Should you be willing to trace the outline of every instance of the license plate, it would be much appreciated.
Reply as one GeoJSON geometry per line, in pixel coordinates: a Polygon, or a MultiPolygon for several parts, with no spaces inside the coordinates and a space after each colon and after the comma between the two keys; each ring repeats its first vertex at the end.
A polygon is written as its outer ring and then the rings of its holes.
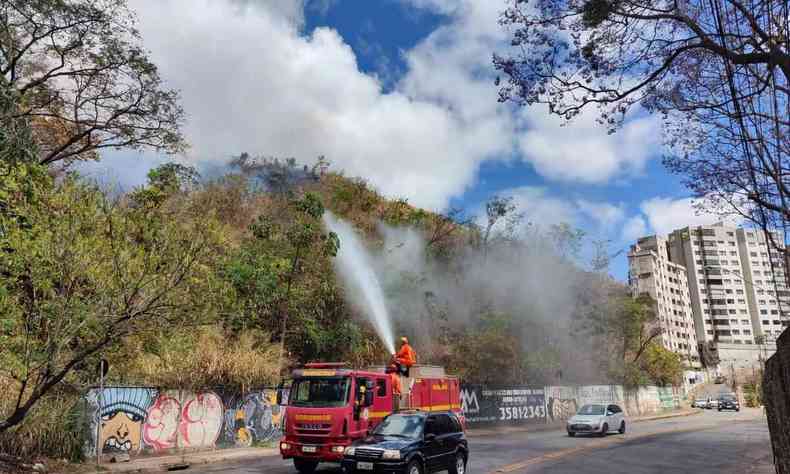
{"type": "Polygon", "coordinates": [[[318,449],[314,446],[302,446],[302,451],[308,453],[315,453],[317,450],[318,449]]]}
{"type": "Polygon", "coordinates": [[[357,462],[357,469],[362,470],[373,470],[374,466],[372,462],[357,462]]]}

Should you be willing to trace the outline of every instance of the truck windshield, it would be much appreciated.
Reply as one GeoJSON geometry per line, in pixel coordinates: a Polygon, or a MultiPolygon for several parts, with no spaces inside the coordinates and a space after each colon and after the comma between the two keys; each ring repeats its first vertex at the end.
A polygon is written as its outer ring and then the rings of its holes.
{"type": "Polygon", "coordinates": [[[350,385],[348,377],[316,378],[304,378],[295,380],[290,392],[290,400],[289,404],[294,406],[315,407],[339,407],[347,404],[350,385]]]}

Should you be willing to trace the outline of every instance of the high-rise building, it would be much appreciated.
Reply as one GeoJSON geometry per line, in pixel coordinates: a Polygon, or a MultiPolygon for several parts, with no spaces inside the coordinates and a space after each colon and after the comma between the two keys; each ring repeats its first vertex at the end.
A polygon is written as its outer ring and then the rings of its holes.
{"type": "MultiPolygon", "coordinates": [[[[790,295],[785,280],[785,270],[781,256],[767,245],[765,234],[759,230],[735,228],[717,224],[712,225],[687,227],[673,231],[667,238],[653,236],[639,239],[629,255],[630,269],[639,261],[639,249],[654,248],[659,261],[664,257],[685,271],[687,288],[693,320],[693,330],[699,349],[698,355],[707,366],[722,371],[753,367],[775,350],[775,339],[790,323],[790,295]]],[[[643,285],[651,286],[652,282],[647,278],[643,285]]],[[[632,272],[631,281],[638,275],[632,272]]]]}
{"type": "Polygon", "coordinates": [[[661,342],[664,347],[681,355],[688,363],[689,367],[700,367],[700,362],[686,271],[684,267],[669,260],[667,241],[664,237],[650,236],[638,240],[629,253],[629,264],[630,286],[634,295],[648,294],[656,301],[657,322],[662,330],[661,342]]]}

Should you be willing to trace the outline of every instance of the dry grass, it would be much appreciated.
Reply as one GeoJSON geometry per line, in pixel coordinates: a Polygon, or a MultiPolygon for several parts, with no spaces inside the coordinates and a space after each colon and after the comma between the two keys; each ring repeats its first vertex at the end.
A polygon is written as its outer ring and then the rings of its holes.
{"type": "Polygon", "coordinates": [[[278,366],[279,346],[271,343],[268,335],[250,330],[235,337],[230,337],[217,327],[202,327],[192,334],[184,336],[167,335],[158,340],[154,351],[139,354],[130,367],[127,376],[137,383],[160,387],[186,389],[197,389],[216,386],[236,387],[242,390],[252,387],[277,384],[278,376],[278,366]]]}
{"type": "MultiPolygon", "coordinates": [[[[26,460],[55,459],[64,459],[72,461],[80,461],[83,457],[83,450],[87,437],[89,427],[84,412],[85,406],[80,396],[76,393],[50,395],[41,399],[29,413],[22,423],[0,434],[0,452],[26,460]]],[[[7,391],[0,398],[0,416],[9,413],[13,401],[9,399],[7,391]]]]}

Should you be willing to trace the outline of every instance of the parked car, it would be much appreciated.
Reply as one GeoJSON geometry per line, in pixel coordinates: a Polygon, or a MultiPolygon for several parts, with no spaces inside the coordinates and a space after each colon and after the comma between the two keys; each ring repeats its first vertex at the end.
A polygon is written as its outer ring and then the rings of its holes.
{"type": "Polygon", "coordinates": [[[345,450],[342,466],[345,473],[380,473],[429,474],[434,472],[448,470],[450,474],[465,474],[469,452],[467,440],[461,422],[453,412],[424,412],[413,410],[406,410],[390,414],[364,439],[356,442],[345,450]]]}
{"type": "Polygon", "coordinates": [[[727,410],[732,410],[739,411],[740,407],[739,403],[736,397],[732,394],[728,394],[720,397],[718,401],[718,411],[727,410]]]}
{"type": "Polygon", "coordinates": [[[699,398],[694,400],[692,404],[692,408],[700,408],[704,409],[708,408],[708,399],[703,398],[699,398]]]}
{"type": "Polygon", "coordinates": [[[626,431],[626,423],[623,411],[617,404],[588,404],[582,406],[573,417],[567,421],[567,430],[568,436],[573,437],[578,433],[594,433],[604,437],[609,431],[616,430],[623,435],[626,431]]]}

